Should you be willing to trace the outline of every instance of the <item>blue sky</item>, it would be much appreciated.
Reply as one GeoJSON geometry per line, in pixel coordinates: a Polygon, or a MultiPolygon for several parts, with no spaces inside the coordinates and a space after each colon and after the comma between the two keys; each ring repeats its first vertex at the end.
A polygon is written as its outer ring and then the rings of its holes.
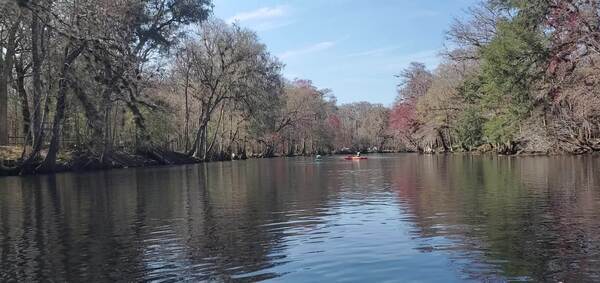
{"type": "Polygon", "coordinates": [[[236,22],[257,32],[260,38],[268,47],[271,53],[279,57],[286,66],[283,74],[290,79],[297,78],[310,79],[320,88],[331,88],[340,103],[367,101],[391,106],[396,95],[397,74],[412,61],[424,62],[429,68],[434,68],[440,61],[437,55],[444,45],[444,33],[454,17],[463,15],[466,8],[476,3],[476,0],[374,0],[370,1],[340,0],[214,0],[216,16],[230,22],[236,22]]]}

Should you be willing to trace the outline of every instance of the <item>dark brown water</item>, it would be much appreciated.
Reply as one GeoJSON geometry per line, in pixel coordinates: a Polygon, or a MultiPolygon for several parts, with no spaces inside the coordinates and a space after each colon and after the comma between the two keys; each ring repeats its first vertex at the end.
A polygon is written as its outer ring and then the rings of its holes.
{"type": "Polygon", "coordinates": [[[183,167],[121,170],[105,172],[19,178],[0,178],[0,281],[206,281],[256,280],[330,282],[348,281],[361,282],[459,281],[508,280],[584,282],[600,280],[600,173],[600,159],[593,157],[527,157],[421,156],[407,155],[372,156],[368,161],[354,162],[331,158],[318,162],[307,159],[254,160],[183,167]]]}

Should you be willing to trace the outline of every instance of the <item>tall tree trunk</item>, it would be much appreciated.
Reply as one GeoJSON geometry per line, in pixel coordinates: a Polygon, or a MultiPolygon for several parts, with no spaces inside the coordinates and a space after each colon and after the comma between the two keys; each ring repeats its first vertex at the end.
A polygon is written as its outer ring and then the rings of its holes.
{"type": "Polygon", "coordinates": [[[8,102],[7,87],[4,81],[0,80],[0,145],[9,145],[8,128],[8,102]]]}
{"type": "Polygon", "coordinates": [[[203,118],[199,119],[199,125],[200,125],[196,133],[196,135],[194,143],[192,147],[192,148],[188,154],[189,155],[196,158],[203,159],[204,157],[204,151],[206,139],[206,137],[205,139],[207,127],[207,123],[205,123],[203,118]]]}
{"type": "Polygon", "coordinates": [[[31,123],[31,113],[29,108],[29,104],[27,92],[25,88],[25,83],[26,69],[23,65],[23,61],[21,57],[21,59],[16,61],[15,65],[16,75],[16,90],[18,94],[21,101],[21,111],[23,122],[23,129],[22,133],[24,137],[23,145],[27,145],[30,140],[31,142],[31,133],[30,129],[31,123]]]}
{"type": "Polygon", "coordinates": [[[11,76],[12,71],[16,46],[16,36],[20,23],[20,19],[14,22],[9,31],[7,43],[4,47],[0,46],[0,52],[4,51],[4,60],[0,53],[0,145],[9,145],[8,124],[8,87],[9,79],[11,76]]]}
{"type": "Polygon", "coordinates": [[[56,160],[60,145],[61,130],[65,114],[66,105],[67,83],[67,73],[70,72],[72,64],[81,53],[85,45],[83,44],[71,51],[69,49],[71,44],[67,44],[65,48],[64,55],[65,56],[59,80],[59,86],[57,96],[56,108],[54,118],[52,129],[52,136],[48,152],[45,159],[38,170],[42,172],[49,172],[56,169],[56,160]]]}
{"type": "MultiPolygon", "coordinates": [[[[32,115],[32,142],[34,146],[34,151],[39,150],[39,145],[41,147],[43,130],[42,125],[42,85],[41,70],[43,62],[42,50],[41,46],[42,36],[41,26],[40,25],[38,15],[33,15],[33,18],[31,26],[31,42],[32,64],[32,82],[33,86],[32,101],[33,112],[32,115]]],[[[37,155],[36,151],[32,154],[37,155]]]]}
{"type": "Polygon", "coordinates": [[[196,158],[202,159],[204,161],[206,157],[206,152],[207,130],[207,126],[208,122],[201,122],[200,126],[197,132],[193,149],[192,148],[192,153],[191,155],[196,158]]]}
{"type": "Polygon", "coordinates": [[[104,59],[104,79],[107,84],[106,88],[103,92],[102,97],[102,104],[101,104],[104,108],[103,122],[104,126],[103,132],[102,147],[102,157],[104,157],[108,152],[112,150],[111,127],[110,117],[112,112],[112,103],[111,98],[113,91],[115,87],[116,80],[113,73],[110,63],[107,59],[104,59]]]}
{"type": "Polygon", "coordinates": [[[203,148],[203,144],[204,139],[203,137],[205,133],[208,121],[206,114],[208,113],[206,105],[203,103],[201,106],[200,114],[198,120],[198,129],[195,136],[194,142],[192,147],[188,153],[188,155],[192,156],[196,158],[201,158],[201,149],[203,148]]]}
{"type": "Polygon", "coordinates": [[[200,151],[202,147],[201,144],[202,141],[205,128],[202,124],[200,126],[196,132],[195,139],[190,151],[188,152],[188,156],[189,155],[196,158],[200,158],[200,151]]]}
{"type": "Polygon", "coordinates": [[[225,105],[223,105],[220,112],[219,117],[217,121],[217,126],[215,130],[215,132],[212,138],[211,142],[206,151],[204,154],[204,158],[206,161],[208,153],[211,151],[214,146],[216,139],[221,123],[224,113],[224,111],[225,105]]]}
{"type": "Polygon", "coordinates": [[[189,65],[186,70],[185,83],[184,91],[185,99],[185,127],[184,131],[185,147],[185,152],[187,152],[189,148],[189,119],[190,115],[189,110],[189,75],[190,70],[189,65]]]}
{"type": "Polygon", "coordinates": [[[45,48],[43,46],[43,29],[40,23],[39,16],[34,13],[32,16],[31,29],[31,46],[32,68],[32,83],[33,87],[32,100],[33,114],[32,112],[33,123],[31,131],[32,141],[32,151],[22,165],[21,173],[30,173],[33,169],[32,164],[38,156],[43,142],[43,133],[42,82],[41,73],[44,57],[43,53],[45,48]]]}

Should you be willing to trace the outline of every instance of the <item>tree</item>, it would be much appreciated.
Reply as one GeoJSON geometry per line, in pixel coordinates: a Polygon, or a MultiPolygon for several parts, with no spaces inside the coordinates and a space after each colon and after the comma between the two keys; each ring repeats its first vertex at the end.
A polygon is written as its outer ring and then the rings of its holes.
{"type": "MultiPolygon", "coordinates": [[[[12,18],[11,30],[17,30],[10,38],[11,47],[6,57],[10,62],[1,65],[0,76],[0,100],[4,99],[5,78],[12,78],[12,66],[17,74],[14,85],[22,103],[23,128],[28,129],[32,150],[23,162],[24,171],[33,171],[31,165],[38,162],[42,148],[47,140],[45,128],[50,128],[49,148],[39,171],[54,171],[57,155],[61,147],[60,142],[65,136],[64,129],[72,130],[68,124],[68,107],[81,107],[94,136],[87,146],[92,154],[100,156],[101,163],[110,154],[115,131],[111,117],[116,116],[115,105],[124,104],[128,109],[136,126],[136,142],[142,143],[139,148],[148,149],[152,146],[150,137],[146,135],[144,112],[149,108],[156,108],[155,101],[146,95],[160,69],[155,68],[160,60],[169,56],[170,49],[182,36],[181,30],[188,25],[198,23],[207,18],[212,7],[210,1],[162,0],[94,1],[88,0],[66,1],[19,1],[19,5],[2,5],[2,11],[11,17],[2,18],[1,31],[12,18]],[[28,34],[22,32],[26,25],[29,30],[28,34]],[[70,99],[71,92],[76,100],[70,99]],[[17,32],[20,37],[15,41],[17,32]]],[[[8,124],[3,122],[0,128],[0,136],[4,136],[4,127],[8,124]]],[[[4,117],[4,108],[0,106],[0,117],[4,117]]]]}
{"type": "Polygon", "coordinates": [[[434,73],[431,85],[426,94],[419,98],[416,106],[417,112],[417,117],[420,126],[415,135],[420,142],[421,147],[428,148],[432,150],[451,151],[456,141],[460,138],[455,135],[457,128],[457,119],[461,114],[470,104],[460,93],[460,87],[468,77],[479,71],[477,64],[461,60],[459,61],[447,61],[440,64],[434,73]]]}
{"type": "Polygon", "coordinates": [[[192,96],[199,101],[198,127],[195,135],[194,142],[189,154],[205,160],[212,144],[209,139],[208,126],[214,113],[227,100],[237,101],[251,107],[255,106],[254,102],[256,97],[270,94],[280,86],[280,74],[281,64],[267,53],[264,45],[258,42],[256,35],[252,32],[235,25],[229,25],[219,20],[212,20],[201,25],[199,42],[187,45],[188,52],[192,52],[191,59],[192,96]]]}
{"type": "Polygon", "coordinates": [[[446,34],[446,38],[452,49],[446,52],[446,56],[455,61],[476,61],[480,59],[480,55],[479,50],[489,44],[496,36],[498,32],[498,24],[502,21],[512,18],[512,14],[513,10],[504,5],[500,5],[495,1],[482,1],[474,6],[467,9],[467,19],[454,19],[446,34]]]}
{"type": "Polygon", "coordinates": [[[502,23],[499,28],[499,34],[490,44],[483,49],[482,74],[483,83],[481,90],[483,94],[482,101],[484,108],[491,112],[484,127],[484,132],[488,142],[500,145],[504,144],[508,151],[520,128],[520,124],[528,115],[533,107],[536,84],[542,77],[543,73],[541,68],[547,53],[541,34],[537,29],[531,30],[519,20],[512,22],[502,23]]]}
{"type": "Polygon", "coordinates": [[[402,139],[406,147],[421,150],[420,146],[414,135],[418,129],[419,125],[416,114],[416,108],[418,99],[426,94],[432,84],[433,76],[426,68],[424,64],[420,63],[411,63],[408,68],[402,71],[400,75],[398,76],[401,80],[398,91],[398,96],[390,114],[390,126],[392,131],[396,134],[398,138],[402,139]]]}

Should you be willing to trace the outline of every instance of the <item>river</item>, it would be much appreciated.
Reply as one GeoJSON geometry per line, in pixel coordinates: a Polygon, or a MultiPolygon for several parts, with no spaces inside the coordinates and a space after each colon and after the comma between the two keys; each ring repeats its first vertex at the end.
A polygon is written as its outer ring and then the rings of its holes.
{"type": "Polygon", "coordinates": [[[250,160],[174,167],[115,170],[89,173],[0,178],[0,281],[160,281],[253,281],[266,280],[290,282],[425,282],[506,281],[560,281],[571,282],[600,281],[600,173],[600,158],[591,156],[524,157],[398,154],[374,156],[362,161],[345,161],[338,157],[327,157],[320,161],[304,158],[250,160]]]}

